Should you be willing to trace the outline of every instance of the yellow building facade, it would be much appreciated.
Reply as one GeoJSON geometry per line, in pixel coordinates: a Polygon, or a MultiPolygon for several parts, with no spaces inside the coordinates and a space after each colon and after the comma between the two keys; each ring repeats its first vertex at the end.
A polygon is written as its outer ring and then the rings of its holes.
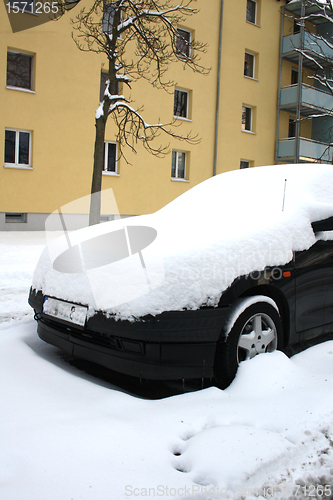
{"type": "MultiPolygon", "coordinates": [[[[161,134],[157,141],[163,145],[170,144],[170,153],[161,159],[148,154],[138,143],[137,154],[124,150],[128,163],[122,158],[108,171],[103,172],[102,190],[112,188],[121,216],[154,212],[190,188],[212,176],[229,170],[276,163],[280,55],[282,20],[281,7],[286,5],[286,0],[196,0],[195,6],[200,12],[188,18],[179,28],[190,36],[207,44],[207,51],[201,57],[201,64],[211,70],[206,76],[194,72],[180,64],[172,64],[168,70],[168,77],[176,82],[175,91],[170,93],[154,89],[145,80],[134,83],[131,90],[123,89],[125,96],[132,99],[134,107],[144,106],[143,115],[147,123],[170,122],[175,118],[176,133],[185,135],[190,132],[201,139],[199,144],[190,144],[161,134]],[[176,95],[182,110],[174,117],[176,95]],[[186,97],[186,109],[180,100],[186,97]]],[[[95,112],[99,105],[101,74],[106,68],[106,62],[102,55],[79,51],[72,39],[70,19],[75,15],[75,8],[57,21],[52,21],[13,33],[5,8],[2,3],[0,26],[0,65],[1,69],[0,101],[1,105],[0,128],[3,138],[0,142],[0,156],[3,160],[0,170],[0,230],[43,229],[47,215],[77,199],[90,194],[95,136],[95,112]],[[24,88],[14,70],[18,59],[29,73],[24,88]]],[[[106,131],[106,140],[110,145],[110,162],[115,145],[115,127],[110,117],[106,131]]],[[[280,136],[285,135],[287,124],[286,111],[281,111],[280,136]]],[[[284,61],[283,78],[287,81],[290,62],[284,61]]],[[[106,213],[104,218],[111,218],[115,214],[106,213]]]]}

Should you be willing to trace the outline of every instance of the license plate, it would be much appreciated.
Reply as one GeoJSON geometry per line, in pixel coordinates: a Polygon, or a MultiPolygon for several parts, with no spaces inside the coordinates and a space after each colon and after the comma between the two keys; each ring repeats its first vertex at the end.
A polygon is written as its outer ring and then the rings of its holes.
{"type": "Polygon", "coordinates": [[[87,307],[72,303],[62,301],[58,299],[47,297],[45,297],[43,307],[43,313],[50,316],[78,325],[83,326],[85,325],[86,318],[87,312],[87,307]]]}

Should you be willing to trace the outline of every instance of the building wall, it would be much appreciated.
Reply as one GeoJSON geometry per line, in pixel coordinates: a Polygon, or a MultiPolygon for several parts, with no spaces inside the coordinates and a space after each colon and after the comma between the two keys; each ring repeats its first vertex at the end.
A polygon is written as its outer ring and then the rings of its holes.
{"type": "MultiPolygon", "coordinates": [[[[0,101],[1,105],[0,126],[3,136],[6,128],[26,130],[32,132],[32,169],[19,169],[0,167],[0,213],[17,212],[32,214],[48,214],[90,192],[94,146],[94,115],[99,103],[100,71],[106,68],[103,56],[79,51],[71,38],[70,18],[75,14],[75,9],[59,20],[13,34],[3,4],[1,4],[0,63],[1,70],[0,101]],[[6,62],[8,49],[34,54],[33,93],[6,88],[6,62]]],[[[274,163],[275,142],[276,132],[281,6],[276,0],[257,0],[259,16],[256,25],[246,21],[246,0],[224,0],[218,141],[217,173],[239,168],[241,160],[248,160],[255,166],[274,163]],[[255,54],[256,65],[255,78],[244,77],[244,60],[245,50],[255,54]],[[253,132],[242,131],[242,108],[244,104],[253,107],[253,132]]],[[[138,144],[136,155],[129,151],[125,151],[127,162],[121,157],[118,166],[118,175],[103,175],[103,190],[112,187],[121,215],[136,215],[155,211],[188,189],[213,175],[215,134],[220,1],[197,0],[195,7],[200,9],[200,13],[190,17],[182,27],[192,31],[196,39],[207,43],[207,52],[201,56],[201,64],[211,69],[207,76],[194,73],[180,64],[168,67],[167,76],[177,83],[177,88],[190,91],[190,120],[176,119],[176,133],[185,135],[191,131],[201,139],[200,144],[194,145],[161,135],[157,140],[163,145],[170,143],[170,152],[163,158],[152,157],[138,144]],[[171,150],[187,151],[187,173],[185,181],[171,180],[171,150]]],[[[133,100],[133,107],[144,107],[144,115],[147,122],[169,122],[173,120],[173,94],[154,89],[146,81],[137,81],[131,90],[123,89],[125,95],[133,100]]],[[[109,119],[106,132],[106,140],[115,141],[115,125],[109,119]]],[[[16,223],[2,224],[0,219],[0,229],[19,228],[16,223]]],[[[4,140],[0,140],[0,157],[4,159],[4,140]]],[[[41,220],[45,217],[36,215],[29,220],[41,220]]]]}
{"type": "Polygon", "coordinates": [[[281,15],[279,2],[261,0],[257,2],[260,14],[257,26],[246,21],[246,1],[242,0],[237,2],[225,1],[223,33],[221,96],[218,160],[218,172],[239,168],[240,159],[250,160],[252,166],[259,166],[274,163],[277,110],[277,101],[281,15]],[[241,123],[242,104],[253,106],[255,117],[254,133],[242,132],[241,123]],[[245,50],[256,54],[256,61],[258,68],[256,79],[250,79],[244,76],[244,58],[245,50]]]}

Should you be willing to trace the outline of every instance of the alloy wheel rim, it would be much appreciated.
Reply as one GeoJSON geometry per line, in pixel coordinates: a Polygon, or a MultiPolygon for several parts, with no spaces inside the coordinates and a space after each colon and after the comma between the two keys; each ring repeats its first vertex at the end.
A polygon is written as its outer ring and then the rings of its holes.
{"type": "Polygon", "coordinates": [[[272,352],[276,350],[277,346],[277,330],[274,322],[270,316],[264,313],[259,313],[250,317],[245,324],[240,334],[240,335],[237,347],[237,362],[239,363],[247,359],[251,359],[258,354],[266,352],[272,352]]]}

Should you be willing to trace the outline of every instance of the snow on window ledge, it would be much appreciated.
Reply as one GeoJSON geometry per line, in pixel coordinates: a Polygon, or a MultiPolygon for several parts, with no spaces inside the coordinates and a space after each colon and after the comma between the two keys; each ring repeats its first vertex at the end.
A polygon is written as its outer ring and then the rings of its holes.
{"type": "Polygon", "coordinates": [[[259,80],[253,77],[252,77],[245,75],[244,74],[244,78],[258,82],[259,82],[259,80]]]}
{"type": "Polygon", "coordinates": [[[253,26],[255,26],[259,28],[261,28],[261,25],[259,25],[250,21],[246,20],[247,23],[253,26]]]}
{"type": "Polygon", "coordinates": [[[190,181],[186,179],[177,178],[173,177],[171,177],[171,181],[184,182],[185,182],[189,183],[190,181]]]}
{"type": "Polygon", "coordinates": [[[187,117],[175,116],[174,114],[174,119],[185,121],[192,122],[192,119],[186,118],[187,117]]]}
{"type": "Polygon", "coordinates": [[[248,133],[249,134],[256,135],[256,132],[254,132],[250,130],[248,130],[242,129],[241,132],[248,133]]]}
{"type": "Polygon", "coordinates": [[[30,170],[34,170],[32,166],[27,165],[11,164],[4,164],[4,168],[17,169],[30,170]]]}
{"type": "Polygon", "coordinates": [[[6,89],[10,90],[14,90],[28,93],[36,94],[36,91],[29,89],[19,87],[11,86],[6,86],[6,89]]]}
{"type": "Polygon", "coordinates": [[[115,172],[107,171],[103,171],[102,174],[103,175],[109,176],[120,177],[120,174],[119,174],[115,172]]]}

